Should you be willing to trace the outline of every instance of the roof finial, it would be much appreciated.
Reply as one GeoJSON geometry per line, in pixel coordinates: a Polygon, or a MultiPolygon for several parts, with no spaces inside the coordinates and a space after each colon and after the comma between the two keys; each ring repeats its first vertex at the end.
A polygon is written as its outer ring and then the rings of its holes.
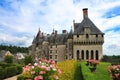
{"type": "Polygon", "coordinates": [[[75,23],[75,20],[73,18],[73,23],[75,23]]]}
{"type": "Polygon", "coordinates": [[[40,32],[40,28],[39,26],[39,30],[40,32]]]}

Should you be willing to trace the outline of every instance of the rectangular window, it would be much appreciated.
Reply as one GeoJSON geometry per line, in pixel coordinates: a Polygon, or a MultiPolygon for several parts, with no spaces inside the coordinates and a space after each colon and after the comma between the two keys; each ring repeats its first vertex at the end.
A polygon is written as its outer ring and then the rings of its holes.
{"type": "Polygon", "coordinates": [[[79,37],[79,35],[76,36],[79,37]]]}
{"type": "Polygon", "coordinates": [[[55,55],[55,59],[57,59],[57,55],[55,55]]]}
{"type": "Polygon", "coordinates": [[[57,49],[57,44],[56,47],[57,49]]]}
{"type": "Polygon", "coordinates": [[[57,54],[57,49],[56,52],[57,54]]]}
{"type": "Polygon", "coordinates": [[[52,45],[50,45],[50,48],[52,48],[52,45]]]}
{"type": "Polygon", "coordinates": [[[52,55],[50,55],[50,59],[52,59],[52,55]]]}
{"type": "Polygon", "coordinates": [[[52,50],[50,50],[50,53],[52,53],[52,50]]]}

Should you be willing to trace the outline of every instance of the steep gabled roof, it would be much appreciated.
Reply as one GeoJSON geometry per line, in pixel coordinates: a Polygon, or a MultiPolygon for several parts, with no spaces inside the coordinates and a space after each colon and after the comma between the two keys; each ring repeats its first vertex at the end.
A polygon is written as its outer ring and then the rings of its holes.
{"type": "Polygon", "coordinates": [[[86,7],[84,10],[83,8],[83,17],[84,17],[81,23],[74,23],[74,34],[84,34],[84,30],[85,28],[89,28],[90,30],[90,34],[105,34],[99,30],[93,22],[89,19],[87,9],[86,7]]]}
{"type": "Polygon", "coordinates": [[[74,30],[75,28],[74,34],[83,34],[84,32],[84,28],[87,27],[90,29],[91,33],[89,34],[103,34],[96,26],[87,16],[86,19],[85,17],[81,23],[74,23],[74,30]]]}

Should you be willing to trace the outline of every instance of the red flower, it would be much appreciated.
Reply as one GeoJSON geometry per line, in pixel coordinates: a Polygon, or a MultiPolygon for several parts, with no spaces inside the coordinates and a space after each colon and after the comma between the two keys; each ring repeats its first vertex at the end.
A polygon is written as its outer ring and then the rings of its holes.
{"type": "Polygon", "coordinates": [[[37,76],[33,79],[36,80],[43,80],[43,76],[37,76]]]}

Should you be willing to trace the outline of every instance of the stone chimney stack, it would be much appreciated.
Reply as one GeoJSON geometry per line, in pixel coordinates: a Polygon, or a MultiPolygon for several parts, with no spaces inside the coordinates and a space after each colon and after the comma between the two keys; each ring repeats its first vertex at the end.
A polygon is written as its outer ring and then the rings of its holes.
{"type": "Polygon", "coordinates": [[[57,35],[57,30],[55,30],[55,35],[57,35]]]}
{"type": "Polygon", "coordinates": [[[83,11],[83,18],[89,17],[88,16],[88,8],[84,8],[83,11]]]}

